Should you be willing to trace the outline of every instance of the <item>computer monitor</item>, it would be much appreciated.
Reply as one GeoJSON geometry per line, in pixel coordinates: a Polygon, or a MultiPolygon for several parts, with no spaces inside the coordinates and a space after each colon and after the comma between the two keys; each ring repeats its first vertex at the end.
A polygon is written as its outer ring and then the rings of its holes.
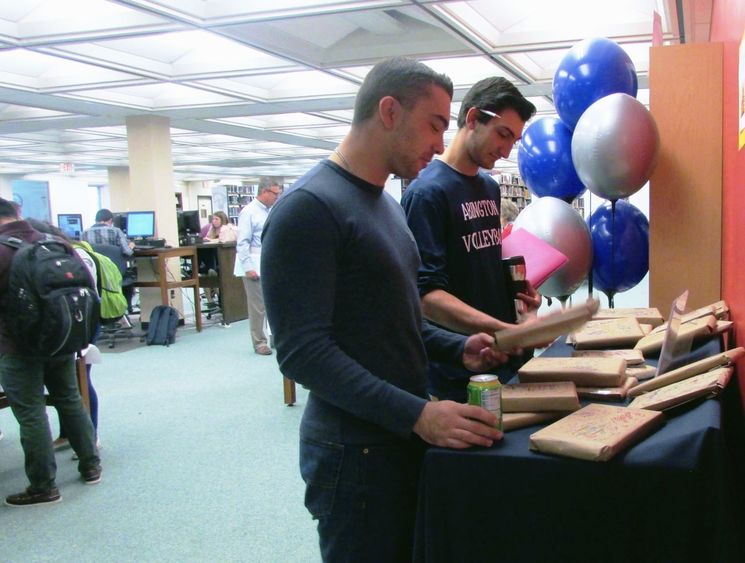
{"type": "Polygon", "coordinates": [[[82,214],[57,214],[57,223],[59,228],[70,238],[76,240],[80,240],[83,232],[82,223],[82,214]]]}
{"type": "Polygon", "coordinates": [[[199,234],[201,230],[200,215],[200,210],[190,210],[188,211],[183,211],[182,214],[183,227],[186,234],[199,234]]]}
{"type": "Polygon", "coordinates": [[[153,238],[155,234],[155,211],[136,211],[136,212],[127,212],[127,236],[132,239],[136,239],[153,238]]]}
{"type": "Polygon", "coordinates": [[[113,214],[113,226],[120,229],[126,233],[127,231],[127,213],[115,212],[113,214]]]}

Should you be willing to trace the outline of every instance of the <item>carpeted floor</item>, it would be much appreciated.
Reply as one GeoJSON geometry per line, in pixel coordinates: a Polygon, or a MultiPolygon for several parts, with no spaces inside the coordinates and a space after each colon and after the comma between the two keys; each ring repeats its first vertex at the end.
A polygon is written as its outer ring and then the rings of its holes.
{"type": "MultiPolygon", "coordinates": [[[[92,377],[100,400],[100,437],[102,442],[103,480],[99,485],[86,486],[80,480],[69,449],[57,452],[58,482],[63,498],[60,504],[22,508],[0,507],[0,560],[11,562],[54,561],[192,561],[311,562],[320,560],[314,523],[303,506],[303,485],[297,469],[298,426],[307,393],[298,387],[298,405],[289,408],[283,404],[282,381],[274,356],[256,356],[250,347],[247,320],[225,328],[215,325],[198,334],[191,328],[179,328],[177,342],[170,347],[146,347],[135,340],[104,353],[104,363],[94,366],[92,377]]],[[[16,421],[8,408],[0,411],[0,427],[6,436],[0,443],[0,493],[3,497],[27,486],[16,421]]],[[[57,428],[56,412],[48,409],[54,433],[57,428]]]]}

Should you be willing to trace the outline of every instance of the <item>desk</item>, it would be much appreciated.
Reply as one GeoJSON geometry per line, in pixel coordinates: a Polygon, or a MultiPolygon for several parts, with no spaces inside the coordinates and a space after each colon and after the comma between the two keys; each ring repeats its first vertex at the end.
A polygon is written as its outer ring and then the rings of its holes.
{"type": "Polygon", "coordinates": [[[142,281],[138,280],[132,285],[139,287],[159,288],[161,295],[161,304],[169,306],[169,290],[179,288],[192,288],[194,293],[195,324],[198,332],[202,329],[201,311],[199,295],[199,281],[197,263],[197,251],[195,246],[183,247],[136,249],[132,255],[136,258],[157,258],[157,266],[155,270],[158,279],[154,281],[142,281]],[[192,276],[186,279],[170,280],[166,261],[171,258],[183,258],[192,259],[192,276]]]}
{"type": "MultiPolygon", "coordinates": [[[[655,434],[608,462],[593,462],[550,456],[529,451],[529,437],[540,425],[509,432],[502,442],[489,449],[453,450],[432,448],[426,453],[422,472],[415,544],[415,561],[440,562],[634,561],[665,562],[742,561],[740,516],[743,495],[734,467],[741,467],[742,421],[737,382],[735,377],[720,398],[680,407],[655,434]]],[[[719,351],[719,342],[711,341],[695,353],[706,356],[719,351]]],[[[566,349],[553,346],[548,355],[566,355],[566,349]]]]}
{"type": "Polygon", "coordinates": [[[217,275],[199,275],[200,287],[215,288],[219,289],[223,321],[228,324],[237,321],[243,320],[248,317],[246,296],[242,280],[234,275],[234,267],[236,251],[236,242],[220,243],[200,244],[196,245],[198,255],[207,250],[215,251],[217,260],[217,275]]]}

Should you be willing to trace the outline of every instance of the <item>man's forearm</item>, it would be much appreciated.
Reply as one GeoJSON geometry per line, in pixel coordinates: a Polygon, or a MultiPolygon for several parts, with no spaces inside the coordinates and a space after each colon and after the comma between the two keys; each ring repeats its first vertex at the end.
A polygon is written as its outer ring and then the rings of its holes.
{"type": "Polygon", "coordinates": [[[480,332],[492,333],[498,330],[514,326],[499,320],[472,307],[453,295],[441,289],[437,289],[426,293],[422,299],[422,308],[425,317],[434,322],[451,330],[464,334],[474,334],[480,332]]]}

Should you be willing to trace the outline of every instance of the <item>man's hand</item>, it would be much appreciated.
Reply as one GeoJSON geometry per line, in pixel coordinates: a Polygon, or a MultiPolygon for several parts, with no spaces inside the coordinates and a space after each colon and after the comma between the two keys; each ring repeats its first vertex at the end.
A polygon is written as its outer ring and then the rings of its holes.
{"type": "Polygon", "coordinates": [[[130,249],[134,249],[135,245],[135,243],[131,241],[128,241],[128,246],[130,249]]]}
{"type": "Polygon", "coordinates": [[[463,449],[474,445],[488,447],[503,438],[503,433],[494,427],[497,421],[495,415],[480,406],[462,404],[452,401],[432,401],[427,403],[413,428],[414,432],[427,442],[436,446],[463,449]]]}
{"type": "Polygon", "coordinates": [[[527,287],[527,293],[522,293],[520,292],[516,294],[516,297],[525,303],[527,307],[527,312],[530,313],[538,310],[542,301],[542,297],[532,285],[529,280],[525,280],[527,287]]]}
{"type": "Polygon", "coordinates": [[[252,270],[245,273],[245,276],[250,279],[254,281],[259,280],[259,275],[256,271],[252,270]]]}
{"type": "Polygon", "coordinates": [[[478,372],[484,371],[504,362],[508,361],[508,356],[504,353],[493,349],[494,338],[486,333],[478,333],[469,337],[466,341],[462,357],[464,367],[471,371],[478,372]]]}

